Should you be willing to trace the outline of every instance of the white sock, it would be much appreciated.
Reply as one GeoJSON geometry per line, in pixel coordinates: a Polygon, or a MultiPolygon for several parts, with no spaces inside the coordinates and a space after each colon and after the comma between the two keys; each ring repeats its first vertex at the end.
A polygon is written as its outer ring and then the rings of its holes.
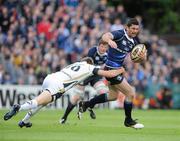
{"type": "Polygon", "coordinates": [[[38,104],[36,100],[31,100],[29,101],[28,101],[21,105],[21,106],[19,110],[19,111],[24,110],[30,110],[38,107],[38,104]]]}
{"type": "Polygon", "coordinates": [[[28,123],[31,117],[37,113],[43,106],[41,106],[43,105],[39,106],[36,108],[29,111],[22,120],[24,123],[28,123]]]}

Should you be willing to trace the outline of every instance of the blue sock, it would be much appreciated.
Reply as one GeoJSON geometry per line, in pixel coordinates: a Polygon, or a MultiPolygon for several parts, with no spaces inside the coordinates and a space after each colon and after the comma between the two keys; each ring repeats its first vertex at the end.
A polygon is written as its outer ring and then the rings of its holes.
{"type": "Polygon", "coordinates": [[[132,119],[131,114],[133,105],[132,102],[127,102],[125,99],[124,103],[124,107],[125,113],[126,118],[131,119],[132,119]]]}
{"type": "Polygon", "coordinates": [[[85,103],[86,107],[88,107],[93,108],[96,104],[103,103],[107,102],[108,101],[107,96],[107,94],[105,93],[103,94],[101,94],[93,98],[89,101],[86,101],[85,103]]]}
{"type": "Polygon", "coordinates": [[[65,112],[62,118],[65,118],[66,119],[71,111],[73,110],[76,105],[73,105],[70,101],[68,104],[68,107],[67,107],[65,112]]]}

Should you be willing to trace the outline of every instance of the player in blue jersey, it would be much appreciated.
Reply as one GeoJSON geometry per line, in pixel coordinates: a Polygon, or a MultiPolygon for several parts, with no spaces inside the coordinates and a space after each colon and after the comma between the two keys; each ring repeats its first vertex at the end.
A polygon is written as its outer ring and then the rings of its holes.
{"type": "MultiPolygon", "coordinates": [[[[138,19],[133,18],[128,21],[128,22],[124,30],[119,30],[105,33],[102,37],[103,40],[108,43],[109,47],[107,60],[105,64],[105,70],[109,70],[121,68],[123,65],[124,60],[127,54],[130,53],[134,46],[138,44],[137,37],[137,36],[139,32],[139,24],[137,20],[138,19]]],[[[103,103],[108,101],[112,101],[117,99],[117,96],[120,90],[125,96],[124,107],[125,112],[125,116],[124,125],[127,127],[132,127],[138,129],[138,128],[142,128],[145,126],[142,124],[138,123],[134,120],[133,119],[131,114],[133,106],[132,102],[135,95],[135,91],[134,90],[123,76],[124,75],[120,74],[113,78],[106,78],[109,82],[108,86],[109,88],[109,95],[106,94],[100,95],[94,98],[89,101],[81,101],[79,104],[79,112],[85,112],[87,108],[91,107],[91,109],[96,105],[94,104],[103,103]]],[[[144,50],[146,51],[140,53],[141,62],[146,60],[146,54],[147,50],[144,50]]]]}
{"type": "MultiPolygon", "coordinates": [[[[95,75],[88,78],[82,83],[76,87],[74,91],[74,95],[72,96],[71,97],[67,107],[63,116],[59,121],[62,124],[64,124],[66,121],[70,113],[74,108],[77,105],[78,101],[83,99],[84,95],[84,90],[85,86],[89,84],[93,87],[94,87],[98,95],[101,94],[107,93],[108,91],[108,87],[104,84],[103,79],[103,77],[96,75],[95,75]]],[[[95,46],[89,49],[88,54],[87,56],[93,59],[94,65],[99,66],[103,66],[107,60],[107,54],[108,46],[107,42],[106,42],[101,39],[99,42],[98,46],[95,46]]],[[[94,119],[97,117],[91,108],[88,108],[88,110],[90,112],[90,116],[93,120],[94,119]]],[[[78,117],[80,120],[81,116],[80,113],[78,113],[78,117]]]]}

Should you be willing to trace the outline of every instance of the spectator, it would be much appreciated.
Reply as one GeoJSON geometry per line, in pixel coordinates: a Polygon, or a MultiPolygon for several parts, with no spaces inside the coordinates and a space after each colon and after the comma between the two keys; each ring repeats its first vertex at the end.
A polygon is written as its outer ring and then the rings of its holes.
{"type": "Polygon", "coordinates": [[[111,31],[120,30],[124,28],[122,24],[120,19],[116,18],[118,19],[115,19],[114,23],[111,27],[111,31]]]}
{"type": "Polygon", "coordinates": [[[0,84],[4,83],[3,82],[4,70],[3,66],[0,64],[0,84]]]}
{"type": "Polygon", "coordinates": [[[122,5],[118,5],[117,8],[117,13],[116,11],[117,17],[118,18],[122,21],[122,24],[125,24],[127,20],[127,15],[124,9],[124,6],[122,5]]]}
{"type": "Polygon", "coordinates": [[[161,88],[159,91],[158,91],[156,95],[157,97],[158,107],[164,109],[168,109],[172,108],[172,99],[171,90],[168,88],[166,87],[161,88]]]}
{"type": "Polygon", "coordinates": [[[1,10],[0,8],[0,24],[2,31],[2,32],[6,34],[8,31],[11,24],[11,20],[10,13],[8,13],[8,11],[7,7],[3,6],[1,10]]]}

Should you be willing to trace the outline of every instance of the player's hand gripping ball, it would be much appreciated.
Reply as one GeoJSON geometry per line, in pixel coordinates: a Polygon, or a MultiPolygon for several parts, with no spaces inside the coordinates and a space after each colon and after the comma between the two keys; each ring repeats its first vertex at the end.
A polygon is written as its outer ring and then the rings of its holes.
{"type": "Polygon", "coordinates": [[[142,62],[142,61],[146,60],[146,56],[147,52],[146,47],[144,44],[139,44],[135,46],[132,50],[130,54],[131,60],[136,63],[142,62]]]}

